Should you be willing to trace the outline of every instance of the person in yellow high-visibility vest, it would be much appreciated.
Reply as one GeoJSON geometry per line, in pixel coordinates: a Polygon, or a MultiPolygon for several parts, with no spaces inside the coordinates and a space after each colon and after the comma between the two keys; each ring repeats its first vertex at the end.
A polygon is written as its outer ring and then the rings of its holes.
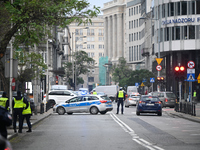
{"type": "Polygon", "coordinates": [[[193,95],[193,101],[196,101],[197,95],[196,90],[194,90],[193,95]]]}
{"type": "Polygon", "coordinates": [[[32,132],[32,128],[30,120],[30,118],[32,114],[30,104],[30,102],[28,102],[28,106],[26,110],[25,107],[26,109],[26,104],[24,104],[24,109],[22,113],[23,117],[22,122],[24,122],[25,117],[26,119],[26,120],[28,127],[28,131],[25,132],[32,132]]]}
{"type": "Polygon", "coordinates": [[[19,91],[17,91],[17,95],[18,96],[14,97],[12,104],[13,110],[13,126],[14,132],[18,132],[16,130],[16,124],[18,116],[19,118],[19,128],[18,133],[22,133],[23,122],[21,121],[23,121],[22,118],[23,120],[22,112],[24,108],[24,103],[26,104],[26,108],[25,109],[29,108],[28,107],[28,102],[25,97],[21,97],[21,92],[19,91]]]}
{"type": "Polygon", "coordinates": [[[119,91],[118,91],[116,95],[117,107],[117,113],[116,114],[120,113],[119,112],[119,107],[121,104],[121,114],[123,114],[123,106],[125,98],[126,93],[125,93],[122,88],[121,86],[119,91]],[[118,99],[118,100],[117,101],[117,99],[118,99]]]}
{"type": "Polygon", "coordinates": [[[93,95],[97,95],[97,94],[96,90],[93,90],[93,95]]]}

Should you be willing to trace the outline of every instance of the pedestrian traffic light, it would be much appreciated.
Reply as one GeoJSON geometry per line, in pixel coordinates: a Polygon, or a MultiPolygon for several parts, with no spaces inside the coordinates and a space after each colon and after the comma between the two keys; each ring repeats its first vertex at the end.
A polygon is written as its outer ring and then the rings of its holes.
{"type": "Polygon", "coordinates": [[[176,66],[174,69],[175,73],[174,71],[175,80],[180,81],[184,81],[184,80],[186,76],[185,71],[185,67],[183,66],[176,66]]]}

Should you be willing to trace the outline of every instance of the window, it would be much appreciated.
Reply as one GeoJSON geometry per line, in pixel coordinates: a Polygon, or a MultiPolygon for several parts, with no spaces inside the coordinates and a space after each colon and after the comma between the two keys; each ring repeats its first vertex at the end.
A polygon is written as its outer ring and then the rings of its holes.
{"type": "Polygon", "coordinates": [[[136,10],[134,6],[134,16],[136,14],[136,10]]]}
{"type": "Polygon", "coordinates": [[[200,25],[199,25],[197,26],[196,27],[197,32],[196,30],[197,38],[198,39],[200,39],[200,25]]]}
{"type": "Polygon", "coordinates": [[[133,32],[131,35],[131,41],[133,41],[133,32]]]}
{"type": "Polygon", "coordinates": [[[173,26],[172,29],[172,35],[171,33],[172,37],[172,40],[174,40],[175,35],[174,28],[173,26]]]}
{"type": "Polygon", "coordinates": [[[136,61],[136,48],[138,47],[134,46],[134,61],[136,61]]]}
{"type": "Polygon", "coordinates": [[[90,35],[90,29],[87,29],[87,35],[90,35]]]}
{"type": "Polygon", "coordinates": [[[133,61],[133,47],[132,45],[131,52],[131,61],[133,61]]]}
{"type": "Polygon", "coordinates": [[[131,9],[129,9],[129,16],[131,16],[131,9]]]}
{"type": "Polygon", "coordinates": [[[196,14],[200,14],[200,1],[196,1],[196,14]]]}
{"type": "Polygon", "coordinates": [[[165,4],[162,4],[162,18],[166,17],[165,16],[165,4]]]}
{"type": "Polygon", "coordinates": [[[165,41],[169,41],[169,28],[167,28],[169,27],[165,28],[165,41]]]}
{"type": "Polygon", "coordinates": [[[78,102],[78,98],[76,98],[78,97],[74,98],[66,102],[73,103],[78,102]]]}
{"type": "Polygon", "coordinates": [[[103,57],[103,53],[99,53],[99,57],[103,57]]]}
{"type": "Polygon", "coordinates": [[[176,10],[175,8],[176,12],[176,16],[180,15],[180,2],[176,2],[175,4],[176,10]]]}
{"type": "Polygon", "coordinates": [[[92,51],[91,56],[92,57],[96,56],[95,55],[92,51]]]}
{"type": "Polygon", "coordinates": [[[92,49],[94,49],[94,45],[92,43],[91,48],[92,49]]]}
{"type": "Polygon", "coordinates": [[[67,91],[63,91],[63,95],[68,95],[69,97],[71,93],[67,91]]]}
{"type": "Polygon", "coordinates": [[[75,35],[79,35],[79,29],[75,29],[75,35]]]}
{"type": "Polygon", "coordinates": [[[174,16],[174,3],[169,3],[168,7],[169,5],[169,11],[168,9],[169,13],[169,16],[174,16]]]}
{"type": "Polygon", "coordinates": [[[138,14],[138,5],[136,8],[136,14],[138,14]]]}
{"type": "Polygon", "coordinates": [[[99,37],[99,41],[104,41],[104,37],[99,37]]]}
{"type": "Polygon", "coordinates": [[[131,23],[131,27],[133,30],[133,19],[131,23]]]}
{"type": "Polygon", "coordinates": [[[131,14],[133,17],[133,8],[131,8],[131,14]]]}
{"type": "Polygon", "coordinates": [[[99,35],[102,36],[103,34],[102,29],[99,29],[99,35]]]}
{"type": "Polygon", "coordinates": [[[90,53],[88,53],[88,57],[90,57],[90,53]]]}
{"type": "Polygon", "coordinates": [[[188,9],[189,7],[188,11],[189,15],[194,14],[195,14],[195,1],[189,1],[189,2],[188,5],[189,3],[188,9]]]}
{"type": "Polygon", "coordinates": [[[195,26],[189,26],[189,39],[195,39],[195,26]]]}
{"type": "Polygon", "coordinates": [[[184,26],[183,29],[183,36],[185,37],[183,37],[185,40],[188,39],[187,32],[187,26],[184,26]]]}
{"type": "Polygon", "coordinates": [[[87,49],[90,49],[90,45],[88,43],[87,45],[87,49]]]}
{"type": "Polygon", "coordinates": [[[181,2],[182,6],[181,4],[182,12],[181,14],[183,15],[187,15],[187,1],[183,1],[181,2]]]}
{"type": "Polygon", "coordinates": [[[131,47],[129,47],[129,61],[131,61],[131,47]]]}
{"type": "Polygon", "coordinates": [[[179,26],[175,27],[176,32],[175,30],[176,36],[175,40],[180,40],[180,26],[179,26]]]}
{"type": "Polygon", "coordinates": [[[80,29],[80,35],[83,35],[83,29],[80,29]]]}
{"type": "Polygon", "coordinates": [[[88,77],[88,82],[94,82],[94,77],[88,77]]]}
{"type": "Polygon", "coordinates": [[[94,33],[94,29],[91,29],[91,35],[96,35],[94,33]]]}

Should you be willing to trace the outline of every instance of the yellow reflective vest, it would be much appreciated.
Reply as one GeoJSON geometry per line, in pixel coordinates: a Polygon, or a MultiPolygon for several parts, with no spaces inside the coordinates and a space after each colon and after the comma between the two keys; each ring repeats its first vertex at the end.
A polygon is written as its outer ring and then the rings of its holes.
{"type": "Polygon", "coordinates": [[[97,95],[97,92],[93,92],[93,95],[97,95]]]}
{"type": "MultiPolygon", "coordinates": [[[[30,104],[30,102],[27,103],[29,104],[28,108],[23,110],[22,115],[32,114],[30,104]]],[[[26,104],[24,104],[24,109],[26,106],[26,104]]]]}
{"type": "Polygon", "coordinates": [[[124,98],[124,92],[123,91],[119,91],[118,96],[118,98],[124,98]]]}
{"type": "Polygon", "coordinates": [[[23,98],[20,100],[16,100],[16,98],[14,98],[14,103],[15,101],[14,108],[23,108],[24,106],[23,98]]]}
{"type": "Polygon", "coordinates": [[[194,92],[193,95],[193,97],[196,97],[196,92],[194,92]]]}
{"type": "Polygon", "coordinates": [[[9,98],[3,97],[1,97],[0,100],[0,106],[4,107],[5,108],[6,107],[6,103],[8,99],[9,98]]]}

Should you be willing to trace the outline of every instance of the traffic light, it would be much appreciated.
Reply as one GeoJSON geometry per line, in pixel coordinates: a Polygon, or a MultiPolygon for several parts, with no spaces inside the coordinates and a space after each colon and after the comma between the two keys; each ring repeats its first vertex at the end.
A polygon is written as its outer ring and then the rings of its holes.
{"type": "Polygon", "coordinates": [[[175,80],[180,81],[184,81],[184,80],[186,76],[185,71],[185,67],[183,66],[176,66],[174,69],[175,73],[174,71],[175,80]]]}
{"type": "Polygon", "coordinates": [[[157,77],[158,84],[159,83],[163,83],[164,81],[164,77],[157,77]]]}

